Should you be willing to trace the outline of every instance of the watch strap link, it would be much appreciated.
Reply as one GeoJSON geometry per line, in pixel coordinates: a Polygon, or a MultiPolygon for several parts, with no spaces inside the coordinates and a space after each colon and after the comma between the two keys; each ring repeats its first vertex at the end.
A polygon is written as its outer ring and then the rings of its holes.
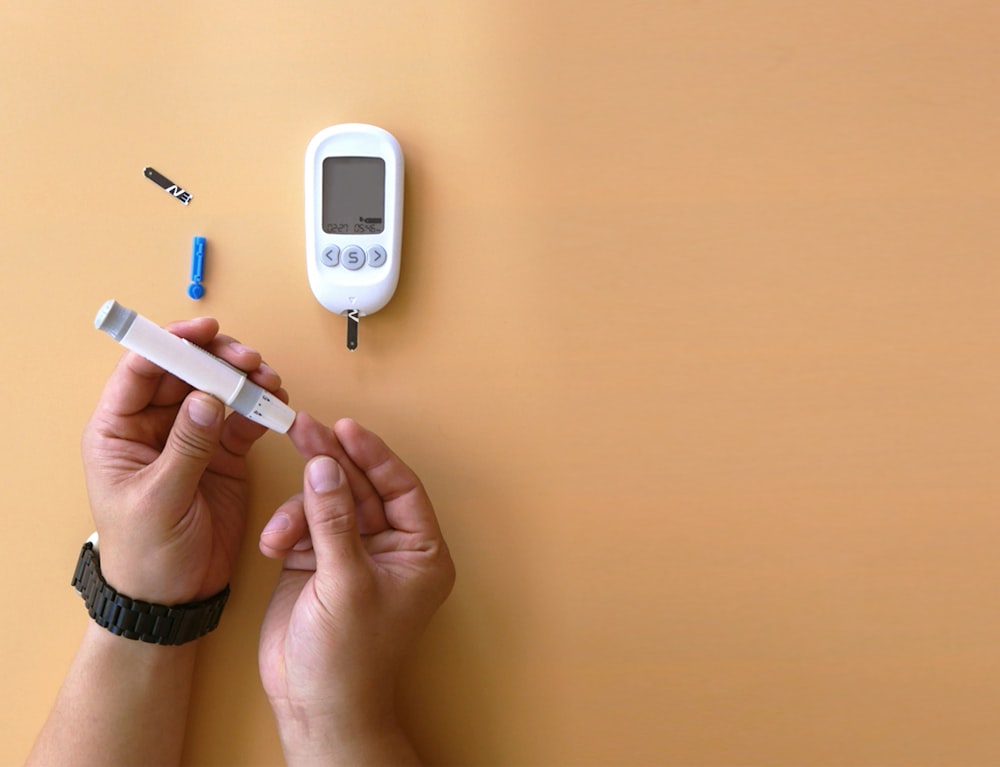
{"type": "Polygon", "coordinates": [[[99,557],[91,541],[83,545],[73,577],[72,583],[84,600],[89,614],[94,621],[114,634],[130,639],[165,645],[178,645],[195,640],[216,628],[230,593],[229,585],[219,593],[204,600],[172,606],[157,604],[134,599],[120,593],[106,582],[101,574],[99,557]]]}

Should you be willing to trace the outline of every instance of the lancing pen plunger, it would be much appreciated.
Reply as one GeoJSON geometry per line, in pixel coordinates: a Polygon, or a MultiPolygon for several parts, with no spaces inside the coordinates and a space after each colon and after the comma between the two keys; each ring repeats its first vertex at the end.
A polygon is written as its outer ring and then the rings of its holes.
{"type": "Polygon", "coordinates": [[[95,327],[105,332],[125,347],[137,353],[195,388],[214,396],[245,417],[281,433],[287,432],[296,416],[296,412],[269,392],[249,380],[246,374],[198,346],[167,331],[133,310],[125,307],[110,299],[100,309],[95,318],[95,327]]]}

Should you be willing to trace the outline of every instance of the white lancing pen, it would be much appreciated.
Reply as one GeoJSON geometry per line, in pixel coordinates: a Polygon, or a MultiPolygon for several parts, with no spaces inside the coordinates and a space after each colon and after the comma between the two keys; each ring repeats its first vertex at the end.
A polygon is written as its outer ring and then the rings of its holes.
{"type": "Polygon", "coordinates": [[[125,347],[137,353],[195,388],[214,396],[245,417],[280,433],[286,433],[295,419],[296,412],[271,393],[249,380],[246,374],[198,346],[169,332],[138,313],[110,299],[100,309],[95,318],[95,327],[105,332],[125,347]]]}

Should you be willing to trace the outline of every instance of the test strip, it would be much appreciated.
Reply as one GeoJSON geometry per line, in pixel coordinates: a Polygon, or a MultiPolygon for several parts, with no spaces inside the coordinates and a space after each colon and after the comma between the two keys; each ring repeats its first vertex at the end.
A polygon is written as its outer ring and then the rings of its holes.
{"type": "Polygon", "coordinates": [[[146,167],[143,171],[144,175],[174,197],[187,206],[192,199],[192,195],[184,189],[151,167],[146,167]]]}
{"type": "Polygon", "coordinates": [[[359,327],[360,311],[356,309],[352,309],[347,311],[347,348],[351,351],[357,350],[358,342],[358,333],[359,327]]]}

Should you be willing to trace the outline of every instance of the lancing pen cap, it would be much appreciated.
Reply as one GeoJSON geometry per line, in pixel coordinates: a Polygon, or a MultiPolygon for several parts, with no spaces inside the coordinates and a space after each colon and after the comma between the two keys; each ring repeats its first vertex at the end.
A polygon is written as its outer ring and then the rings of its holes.
{"type": "Polygon", "coordinates": [[[100,309],[95,318],[95,327],[105,332],[125,347],[137,353],[195,388],[214,396],[245,417],[281,433],[287,432],[296,416],[295,411],[269,392],[249,380],[246,374],[198,346],[167,331],[133,310],[125,307],[110,299],[100,309]]]}

